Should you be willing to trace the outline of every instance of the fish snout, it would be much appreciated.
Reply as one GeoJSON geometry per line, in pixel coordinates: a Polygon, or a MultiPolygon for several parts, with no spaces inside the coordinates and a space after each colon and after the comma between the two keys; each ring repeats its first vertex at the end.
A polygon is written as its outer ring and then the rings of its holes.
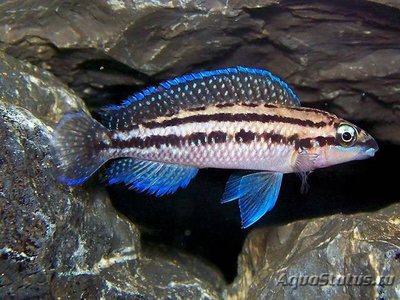
{"type": "Polygon", "coordinates": [[[375,154],[379,149],[379,147],[376,141],[373,137],[369,135],[364,145],[365,153],[368,157],[373,157],[375,154]]]}

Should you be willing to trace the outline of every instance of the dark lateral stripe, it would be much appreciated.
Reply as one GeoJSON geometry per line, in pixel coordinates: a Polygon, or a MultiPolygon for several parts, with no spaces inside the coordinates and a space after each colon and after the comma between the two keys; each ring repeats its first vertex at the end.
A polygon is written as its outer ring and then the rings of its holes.
{"type": "Polygon", "coordinates": [[[236,103],[224,103],[216,104],[215,107],[220,108],[224,108],[229,107],[238,106],[253,107],[251,108],[257,107],[261,105],[260,103],[243,102],[240,102],[236,103]]]}
{"type": "Polygon", "coordinates": [[[186,110],[193,112],[202,111],[206,110],[207,107],[205,106],[201,106],[197,107],[189,108],[186,110]]]}
{"type": "MultiPolygon", "coordinates": [[[[216,104],[215,107],[219,108],[223,108],[237,106],[241,106],[254,108],[260,106],[260,104],[259,103],[255,103],[243,102],[241,103],[226,103],[216,104]]],[[[198,107],[188,108],[187,111],[195,112],[199,111],[203,111],[207,109],[207,106],[200,106],[198,107]]]]}
{"type": "Polygon", "coordinates": [[[232,107],[238,104],[232,103],[221,103],[219,104],[214,105],[218,108],[232,107]]]}
{"type": "Polygon", "coordinates": [[[302,149],[312,148],[314,140],[316,141],[320,147],[327,145],[335,145],[335,137],[328,137],[318,136],[314,138],[302,138],[301,140],[297,134],[295,134],[287,137],[283,135],[270,132],[265,132],[262,134],[257,134],[250,131],[246,131],[242,129],[242,130],[235,134],[235,141],[239,143],[244,143],[248,144],[254,141],[260,141],[262,138],[265,141],[269,140],[275,144],[290,144],[294,143],[296,149],[304,148],[302,149]]]}
{"type": "Polygon", "coordinates": [[[235,138],[236,142],[241,143],[250,143],[255,140],[256,136],[256,134],[255,133],[250,131],[246,131],[242,129],[237,133],[235,134],[235,138]]]}
{"type": "Polygon", "coordinates": [[[311,112],[322,115],[329,118],[333,120],[333,115],[328,112],[307,107],[290,107],[292,111],[293,110],[296,111],[311,112]]]}
{"type": "Polygon", "coordinates": [[[188,144],[190,145],[193,144],[197,146],[208,144],[212,144],[223,143],[227,141],[227,134],[221,131],[214,131],[208,134],[203,132],[196,132],[186,136],[180,136],[172,134],[163,136],[164,135],[154,135],[143,138],[138,137],[134,137],[127,141],[123,141],[117,140],[113,141],[114,146],[122,148],[127,147],[136,147],[142,149],[154,147],[159,148],[163,145],[178,147],[178,148],[188,144]]]}
{"type": "Polygon", "coordinates": [[[179,118],[175,118],[159,122],[154,121],[142,123],[143,126],[150,129],[181,125],[191,123],[205,123],[210,121],[227,122],[238,122],[242,121],[267,123],[274,122],[278,122],[285,123],[307,127],[314,127],[319,128],[328,125],[328,123],[322,121],[318,122],[314,122],[310,120],[304,120],[295,118],[287,117],[276,115],[269,115],[253,113],[235,113],[237,114],[229,113],[215,113],[217,114],[205,115],[195,115],[187,117],[179,118]]]}
{"type": "Polygon", "coordinates": [[[210,134],[208,136],[208,140],[212,143],[222,143],[226,142],[227,138],[227,134],[225,132],[219,131],[212,131],[214,132],[210,132],[210,134]]]}
{"type": "Polygon", "coordinates": [[[270,132],[266,132],[259,134],[249,131],[241,130],[233,136],[229,136],[225,133],[221,131],[214,131],[208,134],[201,132],[196,132],[186,136],[168,135],[164,136],[160,135],[154,135],[144,138],[134,137],[127,141],[115,140],[113,142],[113,146],[118,148],[135,147],[142,149],[154,147],[159,148],[163,145],[179,148],[185,145],[194,145],[198,146],[207,145],[211,145],[228,142],[233,140],[237,143],[248,144],[255,141],[261,142],[270,141],[275,144],[294,144],[296,150],[302,148],[304,149],[311,148],[314,141],[318,142],[319,146],[322,147],[326,145],[335,145],[335,137],[326,137],[318,136],[314,138],[302,138],[301,140],[297,134],[286,136],[270,132]]]}
{"type": "Polygon", "coordinates": [[[328,137],[318,136],[314,138],[301,138],[296,134],[287,137],[283,135],[272,133],[264,133],[262,135],[265,140],[271,139],[271,142],[274,143],[278,144],[280,143],[285,144],[294,143],[296,151],[297,150],[301,148],[304,149],[308,149],[313,147],[314,142],[315,140],[318,144],[320,148],[321,147],[328,145],[332,145],[336,144],[336,140],[335,137],[330,136],[328,137]]]}
{"type": "Polygon", "coordinates": [[[251,108],[257,107],[261,104],[257,103],[252,103],[248,102],[245,102],[238,104],[244,106],[249,107],[253,107],[251,108]]]}

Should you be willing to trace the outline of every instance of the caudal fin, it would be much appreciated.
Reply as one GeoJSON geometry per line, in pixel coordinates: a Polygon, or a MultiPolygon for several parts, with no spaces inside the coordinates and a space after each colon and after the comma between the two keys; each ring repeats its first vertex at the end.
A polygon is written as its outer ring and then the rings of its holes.
{"type": "Polygon", "coordinates": [[[99,149],[110,144],[110,140],[108,130],[98,122],[92,118],[87,114],[82,112],[65,115],[56,128],[53,135],[54,139],[55,156],[57,161],[58,180],[69,185],[74,185],[79,184],[85,181],[108,160],[100,154],[99,149]]]}

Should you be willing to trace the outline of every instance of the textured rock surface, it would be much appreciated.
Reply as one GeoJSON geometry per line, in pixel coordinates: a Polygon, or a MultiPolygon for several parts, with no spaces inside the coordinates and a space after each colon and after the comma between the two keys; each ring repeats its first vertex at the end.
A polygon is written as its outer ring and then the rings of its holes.
{"type": "Polygon", "coordinates": [[[82,101],[50,74],[31,66],[22,64],[13,58],[0,53],[0,139],[2,143],[0,160],[0,299],[8,296],[19,299],[37,297],[64,297],[68,295],[75,298],[97,299],[101,297],[114,298],[121,296],[125,298],[203,298],[218,299],[222,281],[220,274],[201,262],[182,254],[157,251],[146,253],[141,249],[138,229],[130,222],[117,214],[104,190],[87,185],[80,188],[69,188],[56,182],[52,174],[51,136],[52,126],[64,113],[84,107],[82,101]]]}
{"type": "Polygon", "coordinates": [[[230,290],[228,299],[398,299],[400,295],[400,246],[399,223],[400,204],[395,204],[375,213],[365,213],[353,215],[334,215],[329,217],[291,223],[286,225],[256,230],[251,233],[247,239],[239,261],[239,275],[230,290]],[[381,277],[386,276],[386,282],[382,281],[380,285],[364,286],[357,284],[357,279],[351,279],[350,284],[346,286],[333,284],[321,286],[309,284],[302,286],[299,276],[318,276],[322,274],[330,274],[338,278],[347,274],[371,276],[372,280],[377,280],[381,277]],[[293,276],[298,278],[297,284],[293,276]]]}
{"type": "MultiPolygon", "coordinates": [[[[93,108],[119,100],[141,87],[185,72],[239,64],[267,68],[287,80],[301,96],[305,104],[330,110],[361,125],[379,139],[400,144],[400,4],[394,0],[328,1],[222,0],[170,1],[90,0],[80,1],[17,0],[0,2],[0,49],[12,56],[50,71],[67,84],[93,108]]],[[[52,127],[67,111],[85,108],[80,98],[49,74],[0,54],[0,137],[2,144],[0,155],[0,296],[15,295],[19,298],[37,296],[63,297],[66,293],[74,298],[179,298],[220,298],[224,289],[221,276],[206,264],[183,254],[159,249],[140,249],[138,228],[116,213],[104,191],[90,186],[69,189],[55,183],[51,175],[52,159],[49,146],[52,127]]],[[[298,287],[275,285],[279,274],[361,273],[366,274],[395,275],[398,294],[400,277],[398,257],[399,205],[375,213],[330,217],[296,222],[283,226],[257,230],[250,234],[240,259],[239,276],[225,294],[231,299],[278,298],[317,298],[322,295],[329,299],[357,298],[398,297],[394,287],[298,287]]],[[[297,200],[305,201],[306,197],[288,195],[286,184],[275,211],[263,221],[270,225],[279,221],[279,215],[305,218],[314,207],[313,214],[331,213],[326,207],[339,211],[344,210],[348,192],[353,203],[357,195],[362,210],[364,200],[371,203],[377,199],[393,201],[393,180],[383,167],[396,162],[397,154],[378,161],[381,167],[364,173],[368,181],[358,178],[362,184],[351,182],[363,172],[343,174],[343,178],[315,176],[315,180],[327,178],[342,189],[338,204],[338,193],[325,193],[324,188],[331,190],[331,184],[321,183],[322,188],[305,203],[296,204],[297,200]],[[359,192],[364,184],[377,187],[367,196],[359,192]],[[381,180],[377,185],[374,176],[377,172],[381,180]]],[[[206,185],[199,185],[192,190],[198,197],[182,193],[187,211],[178,206],[169,210],[164,206],[155,215],[153,202],[146,208],[158,223],[161,215],[179,216],[173,209],[180,209],[179,222],[201,222],[207,240],[207,231],[220,231],[220,236],[235,238],[234,226],[238,211],[209,213],[201,203],[194,209],[193,202],[202,197],[217,204],[226,179],[216,188],[218,174],[208,180],[214,187],[206,191],[206,185]],[[216,218],[223,219],[227,233],[213,223],[216,218]],[[197,217],[190,220],[189,210],[194,210],[197,217]]],[[[168,239],[181,239],[178,235],[161,221],[168,239]]],[[[215,250],[223,239],[211,239],[215,250]]],[[[221,253],[231,246],[227,243],[221,253]]]]}
{"type": "Polygon", "coordinates": [[[239,64],[268,68],[288,81],[302,97],[303,102],[330,110],[352,121],[362,122],[378,138],[400,144],[400,85],[399,81],[400,47],[400,7],[398,2],[389,0],[339,1],[283,1],[269,0],[235,1],[216,0],[204,1],[132,1],[128,0],[64,1],[35,0],[31,1],[6,1],[0,4],[0,47],[11,55],[28,61],[50,70],[92,104],[98,106],[132,93],[133,89],[175,75],[194,70],[239,64]]]}

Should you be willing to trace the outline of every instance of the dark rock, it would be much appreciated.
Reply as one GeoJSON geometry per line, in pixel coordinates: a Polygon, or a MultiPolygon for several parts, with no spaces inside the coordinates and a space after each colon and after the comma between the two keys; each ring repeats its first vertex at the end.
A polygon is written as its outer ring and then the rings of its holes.
{"type": "MultiPolygon", "coordinates": [[[[398,258],[400,252],[399,223],[400,204],[395,204],[380,211],[373,213],[364,213],[352,215],[335,215],[328,217],[294,222],[285,225],[259,229],[252,232],[248,237],[239,260],[239,275],[232,286],[229,293],[228,299],[398,299],[400,284],[400,262],[398,258]],[[311,280],[307,285],[299,276],[320,276],[327,273],[320,283],[327,281],[330,276],[336,276],[332,284],[319,285],[311,280]],[[373,285],[361,285],[359,279],[350,275],[359,275],[370,276],[371,280],[375,280],[381,284],[373,285]],[[340,284],[340,277],[348,276],[348,285],[340,284]]],[[[364,282],[370,279],[364,277],[364,282]]]]}
{"type": "MultiPolygon", "coordinates": [[[[274,210],[263,222],[271,227],[251,232],[240,258],[239,274],[231,288],[225,290],[220,274],[207,264],[182,253],[149,246],[142,250],[138,228],[116,212],[104,190],[89,184],[79,188],[68,188],[56,183],[52,175],[51,134],[53,125],[68,111],[86,109],[81,99],[42,68],[50,71],[82,97],[91,109],[120,100],[143,86],[186,72],[241,64],[269,69],[286,80],[302,96],[303,104],[328,110],[359,124],[381,140],[400,144],[400,85],[399,81],[400,35],[400,3],[391,0],[329,1],[222,0],[160,1],[97,0],[93,1],[30,0],[0,2],[0,49],[12,56],[41,68],[26,65],[0,53],[0,136],[3,146],[0,155],[0,275],[0,297],[9,296],[17,298],[45,297],[98,298],[222,298],[226,295],[231,299],[276,298],[345,298],[398,297],[399,275],[398,204],[380,212],[344,216],[338,215],[275,226],[292,218],[305,218],[344,210],[349,198],[362,208],[386,204],[394,199],[395,178],[387,173],[387,166],[396,163],[398,149],[389,157],[381,150],[373,163],[380,166],[367,170],[351,166],[330,171],[321,171],[313,177],[322,187],[310,197],[289,195],[287,183],[274,210]],[[297,287],[276,285],[278,274],[355,273],[396,276],[396,286],[346,287],[297,287]],[[323,182],[327,178],[344,189],[327,194],[333,185],[323,182]],[[372,191],[360,191],[363,185],[379,186],[372,191]],[[347,174],[331,176],[339,169],[347,174]],[[307,203],[295,204],[299,197],[307,203]],[[349,178],[358,178],[360,183],[355,183],[349,178]]],[[[222,260],[231,244],[237,247],[238,223],[236,207],[225,205],[232,214],[206,211],[203,204],[193,202],[198,199],[217,203],[229,173],[203,173],[213,188],[199,184],[190,192],[180,194],[182,205],[167,209],[158,203],[158,214],[153,212],[154,204],[139,204],[133,207],[143,220],[150,215],[162,225],[161,235],[177,244],[188,227],[185,222],[201,223],[202,240],[214,244],[208,250],[222,260]],[[169,228],[160,216],[172,219],[181,225],[169,228]],[[181,207],[197,215],[193,219],[181,207]],[[151,209],[142,213],[144,205],[151,209]]]]}
{"type": "Polygon", "coordinates": [[[52,126],[66,112],[84,108],[83,102],[53,76],[47,72],[33,66],[24,64],[4,54],[0,54],[0,138],[2,145],[0,156],[0,275],[0,298],[8,297],[18,299],[40,297],[80,298],[97,299],[101,297],[112,298],[118,297],[139,299],[174,298],[193,298],[218,299],[223,281],[219,273],[204,263],[184,254],[154,250],[150,252],[141,250],[139,231],[136,226],[116,212],[103,188],[87,185],[71,188],[57,183],[53,175],[54,168],[51,147],[52,126]]]}
{"type": "Polygon", "coordinates": [[[400,7],[396,1],[387,0],[375,1],[283,1],[265,0],[243,1],[130,1],[126,0],[68,1],[35,0],[31,1],[7,1],[0,4],[0,47],[9,54],[50,70],[87,100],[91,106],[99,106],[121,99],[146,84],[150,84],[185,72],[239,64],[267,68],[287,80],[301,96],[305,104],[330,110],[350,120],[362,123],[379,139],[400,143],[400,90],[398,66],[400,62],[400,7]]]}

